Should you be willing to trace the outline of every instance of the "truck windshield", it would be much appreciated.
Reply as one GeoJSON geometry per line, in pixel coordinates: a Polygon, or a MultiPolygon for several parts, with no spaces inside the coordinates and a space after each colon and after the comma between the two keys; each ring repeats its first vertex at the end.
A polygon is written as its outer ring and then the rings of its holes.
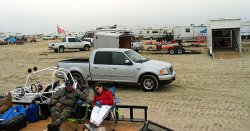
{"type": "Polygon", "coordinates": [[[145,58],[144,57],[133,50],[131,50],[123,52],[133,61],[136,63],[141,63],[149,60],[145,58]]]}

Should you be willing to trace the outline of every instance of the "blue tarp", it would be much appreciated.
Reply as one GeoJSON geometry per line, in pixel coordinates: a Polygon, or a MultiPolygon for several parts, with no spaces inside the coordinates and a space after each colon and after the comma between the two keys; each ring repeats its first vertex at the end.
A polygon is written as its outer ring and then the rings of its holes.
{"type": "Polygon", "coordinates": [[[23,106],[14,106],[10,108],[4,113],[4,114],[0,116],[1,121],[5,121],[20,115],[26,115],[26,108],[23,106]]]}
{"type": "Polygon", "coordinates": [[[17,38],[11,37],[7,39],[7,42],[10,43],[16,43],[17,40],[15,39],[17,38]]]}
{"type": "Polygon", "coordinates": [[[200,33],[207,33],[207,29],[203,29],[205,30],[201,30],[200,33]]]}

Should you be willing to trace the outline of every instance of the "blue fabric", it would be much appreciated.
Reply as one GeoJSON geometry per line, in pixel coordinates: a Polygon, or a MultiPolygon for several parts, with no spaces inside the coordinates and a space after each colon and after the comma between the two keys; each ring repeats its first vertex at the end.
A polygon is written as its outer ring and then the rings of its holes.
{"type": "Polygon", "coordinates": [[[111,91],[112,95],[115,96],[115,89],[116,91],[115,86],[111,86],[113,87],[109,88],[109,91],[111,91]]]}
{"type": "Polygon", "coordinates": [[[200,33],[207,33],[207,29],[203,29],[205,30],[201,30],[200,33]]]}
{"type": "Polygon", "coordinates": [[[17,106],[14,106],[10,108],[1,116],[0,115],[0,120],[1,118],[4,122],[5,121],[20,115],[25,115],[26,113],[26,108],[23,107],[25,106],[19,106],[21,105],[17,106]]]}
{"type": "Polygon", "coordinates": [[[96,101],[95,105],[99,107],[101,107],[102,106],[102,102],[100,101],[96,101]]]}
{"type": "Polygon", "coordinates": [[[7,42],[12,43],[16,43],[16,39],[12,37],[10,38],[9,39],[8,37],[7,42]]]}
{"type": "Polygon", "coordinates": [[[26,117],[28,122],[35,122],[39,120],[40,120],[39,111],[39,106],[35,103],[31,103],[33,104],[30,104],[26,111],[26,117]]]}
{"type": "Polygon", "coordinates": [[[111,91],[113,96],[114,96],[114,103],[119,103],[120,102],[118,98],[115,97],[115,94],[116,90],[115,86],[111,86],[113,87],[109,88],[109,91],[111,91]]]}

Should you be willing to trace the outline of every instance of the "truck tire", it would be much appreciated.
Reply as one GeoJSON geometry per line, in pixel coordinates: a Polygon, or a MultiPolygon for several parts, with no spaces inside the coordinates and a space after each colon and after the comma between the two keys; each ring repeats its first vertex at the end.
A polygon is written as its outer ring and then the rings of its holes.
{"type": "Polygon", "coordinates": [[[90,46],[86,45],[85,44],[84,49],[85,51],[89,51],[90,50],[90,46]]]}
{"type": "Polygon", "coordinates": [[[54,49],[54,53],[55,51],[57,54],[58,50],[59,49],[54,49]]]}
{"type": "Polygon", "coordinates": [[[184,50],[180,48],[178,48],[177,53],[179,54],[183,54],[184,52],[184,50]]]}
{"type": "Polygon", "coordinates": [[[65,46],[59,46],[59,53],[63,53],[65,48],[63,47],[65,46]]]}
{"type": "MultiPolygon", "coordinates": [[[[78,83],[78,85],[80,89],[85,87],[85,83],[84,79],[80,73],[76,72],[73,72],[71,73],[74,80],[76,80],[78,83]]],[[[68,77],[69,79],[73,79],[72,78],[68,77]]]]}
{"type": "Polygon", "coordinates": [[[175,52],[174,48],[170,48],[169,50],[169,54],[172,55],[176,54],[175,53],[175,52]]]}
{"type": "Polygon", "coordinates": [[[151,92],[157,90],[159,85],[159,82],[155,76],[153,75],[148,74],[148,75],[143,76],[140,81],[140,85],[142,89],[146,92],[151,92]]]}

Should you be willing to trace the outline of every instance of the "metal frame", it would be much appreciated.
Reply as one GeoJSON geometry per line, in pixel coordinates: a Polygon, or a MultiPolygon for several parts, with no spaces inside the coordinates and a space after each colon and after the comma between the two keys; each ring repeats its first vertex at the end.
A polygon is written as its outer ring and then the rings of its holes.
{"type": "MultiPolygon", "coordinates": [[[[49,99],[43,94],[50,94],[51,92],[52,96],[55,91],[54,92],[53,88],[48,91],[49,92],[45,92],[41,93],[39,92],[33,93],[26,93],[26,90],[30,90],[28,86],[27,85],[31,75],[37,74],[44,71],[53,71],[52,76],[52,81],[51,86],[53,87],[54,85],[54,81],[56,80],[54,80],[56,73],[62,73],[64,76],[64,80],[68,80],[69,79],[67,75],[68,74],[69,74],[71,78],[73,78],[73,77],[70,71],[67,69],[55,67],[50,67],[46,68],[30,73],[27,75],[25,83],[23,87],[19,89],[20,93],[12,93],[12,95],[19,95],[23,97],[25,100],[27,96],[36,96],[36,95],[40,97],[42,101],[40,102],[44,102],[43,99],[44,98],[49,99]]],[[[71,80],[73,80],[73,86],[76,90],[77,84],[77,82],[73,79],[71,80]]]]}
{"type": "Polygon", "coordinates": [[[147,121],[147,111],[148,107],[146,106],[142,106],[126,105],[116,105],[115,109],[116,107],[116,110],[120,110],[119,109],[119,108],[123,108],[131,110],[130,111],[130,118],[127,118],[119,119],[119,116],[117,111],[115,113],[115,119],[116,117],[115,121],[117,124],[117,121],[126,121],[139,122],[143,122],[147,121]],[[133,109],[143,109],[144,111],[144,118],[134,118],[134,114],[133,109]]]}

